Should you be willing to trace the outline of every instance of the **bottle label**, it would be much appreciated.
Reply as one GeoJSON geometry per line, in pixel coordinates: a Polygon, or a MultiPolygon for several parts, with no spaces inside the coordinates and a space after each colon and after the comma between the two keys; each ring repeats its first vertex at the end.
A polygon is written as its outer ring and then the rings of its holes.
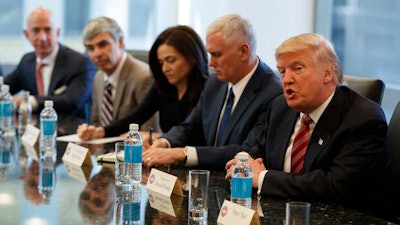
{"type": "Polygon", "coordinates": [[[142,146],[140,145],[129,145],[125,144],[124,147],[124,162],[129,163],[141,163],[142,161],[142,146]]]}
{"type": "Polygon", "coordinates": [[[8,150],[4,151],[0,151],[0,164],[9,164],[10,162],[10,151],[6,151],[8,150]]]}
{"type": "Polygon", "coordinates": [[[123,221],[139,221],[140,219],[140,202],[136,202],[138,203],[124,203],[123,206],[123,221]]]}
{"type": "Polygon", "coordinates": [[[42,122],[43,128],[42,126],[43,131],[43,134],[46,135],[54,135],[56,127],[56,121],[52,120],[43,120],[42,122]]]}
{"type": "Polygon", "coordinates": [[[40,186],[45,187],[52,187],[53,185],[53,172],[51,171],[43,171],[42,174],[42,185],[40,186]]]}
{"type": "Polygon", "coordinates": [[[231,182],[231,197],[234,198],[251,198],[252,196],[252,177],[232,177],[231,182]]]}
{"type": "Polygon", "coordinates": [[[9,102],[5,103],[3,103],[3,116],[6,117],[11,117],[12,115],[12,104],[9,102]]]}

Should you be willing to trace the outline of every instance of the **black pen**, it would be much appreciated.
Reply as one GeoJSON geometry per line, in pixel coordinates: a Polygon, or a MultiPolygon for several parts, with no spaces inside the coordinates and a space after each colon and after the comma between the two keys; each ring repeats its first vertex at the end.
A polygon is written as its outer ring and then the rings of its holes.
{"type": "Polygon", "coordinates": [[[149,144],[152,145],[153,143],[152,132],[153,134],[153,128],[151,127],[149,127],[149,144]]]}

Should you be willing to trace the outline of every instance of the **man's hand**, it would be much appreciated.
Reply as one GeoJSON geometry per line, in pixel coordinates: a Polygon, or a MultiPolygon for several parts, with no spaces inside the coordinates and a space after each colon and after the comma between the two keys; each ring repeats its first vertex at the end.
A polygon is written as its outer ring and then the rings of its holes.
{"type": "MultiPolygon", "coordinates": [[[[254,160],[250,155],[248,161],[253,173],[252,185],[254,189],[258,187],[258,181],[260,173],[266,170],[265,166],[264,166],[262,158],[258,158],[254,160]]],[[[225,167],[226,171],[226,175],[225,178],[230,180],[232,176],[232,171],[237,162],[237,154],[232,160],[228,161],[225,167]]]]}
{"type": "Polygon", "coordinates": [[[148,168],[161,165],[169,165],[178,163],[184,161],[186,156],[184,152],[185,148],[151,148],[142,153],[142,163],[148,168]]]}
{"type": "Polygon", "coordinates": [[[89,125],[85,123],[82,124],[77,127],[77,133],[79,138],[84,141],[97,138],[103,138],[105,135],[105,131],[103,127],[96,127],[92,125],[89,125]]]}

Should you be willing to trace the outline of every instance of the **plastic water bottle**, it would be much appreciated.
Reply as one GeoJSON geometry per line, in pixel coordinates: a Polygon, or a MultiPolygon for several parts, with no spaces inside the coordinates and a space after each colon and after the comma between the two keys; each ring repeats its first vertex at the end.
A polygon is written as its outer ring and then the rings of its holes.
{"type": "Polygon", "coordinates": [[[232,172],[231,185],[231,201],[238,204],[246,207],[251,208],[252,188],[252,179],[253,173],[251,168],[248,162],[248,153],[244,152],[240,152],[238,155],[238,160],[232,172]]]}
{"type": "Polygon", "coordinates": [[[126,164],[124,169],[128,170],[123,173],[128,177],[130,173],[134,184],[140,184],[142,177],[142,145],[143,141],[138,131],[139,127],[138,124],[130,124],[129,129],[130,130],[124,141],[124,164],[126,164]]]}
{"type": "Polygon", "coordinates": [[[22,101],[19,107],[18,112],[18,134],[21,135],[25,132],[25,129],[28,124],[31,124],[32,116],[32,107],[29,101],[29,95],[30,95],[29,91],[23,91],[22,94],[22,101]]]}
{"type": "Polygon", "coordinates": [[[39,183],[38,188],[43,200],[43,203],[48,204],[54,188],[55,180],[54,166],[54,162],[52,157],[44,157],[46,158],[42,158],[39,162],[39,183]]]}
{"type": "Polygon", "coordinates": [[[4,85],[4,83],[1,87],[1,95],[0,106],[2,113],[0,114],[1,116],[1,125],[4,135],[9,136],[15,135],[15,130],[13,120],[13,104],[12,97],[9,91],[9,85],[4,85]]]}
{"type": "Polygon", "coordinates": [[[57,125],[57,121],[58,117],[56,112],[53,107],[53,101],[49,100],[45,100],[45,108],[41,111],[40,116],[40,143],[39,147],[40,151],[40,158],[51,157],[52,157],[55,162],[56,158],[56,145],[57,125]]]}
{"type": "Polygon", "coordinates": [[[141,208],[140,204],[141,188],[139,184],[135,184],[134,186],[133,184],[133,191],[131,192],[124,192],[122,198],[122,224],[125,225],[139,225],[140,223],[140,217],[141,213],[140,212],[141,208]]]}

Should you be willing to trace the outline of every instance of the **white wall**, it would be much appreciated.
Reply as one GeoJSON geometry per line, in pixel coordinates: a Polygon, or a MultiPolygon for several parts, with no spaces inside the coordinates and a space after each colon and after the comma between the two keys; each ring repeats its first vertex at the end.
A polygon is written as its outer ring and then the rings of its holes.
{"type": "Polygon", "coordinates": [[[257,51],[262,60],[275,69],[275,64],[274,52],[276,48],[286,39],[297,34],[308,32],[313,32],[314,22],[314,0],[257,0],[179,0],[180,9],[178,22],[182,24],[186,24],[194,27],[204,40],[205,38],[205,31],[208,25],[216,18],[229,13],[237,13],[250,20],[255,29],[258,41],[258,46],[257,51]]]}

